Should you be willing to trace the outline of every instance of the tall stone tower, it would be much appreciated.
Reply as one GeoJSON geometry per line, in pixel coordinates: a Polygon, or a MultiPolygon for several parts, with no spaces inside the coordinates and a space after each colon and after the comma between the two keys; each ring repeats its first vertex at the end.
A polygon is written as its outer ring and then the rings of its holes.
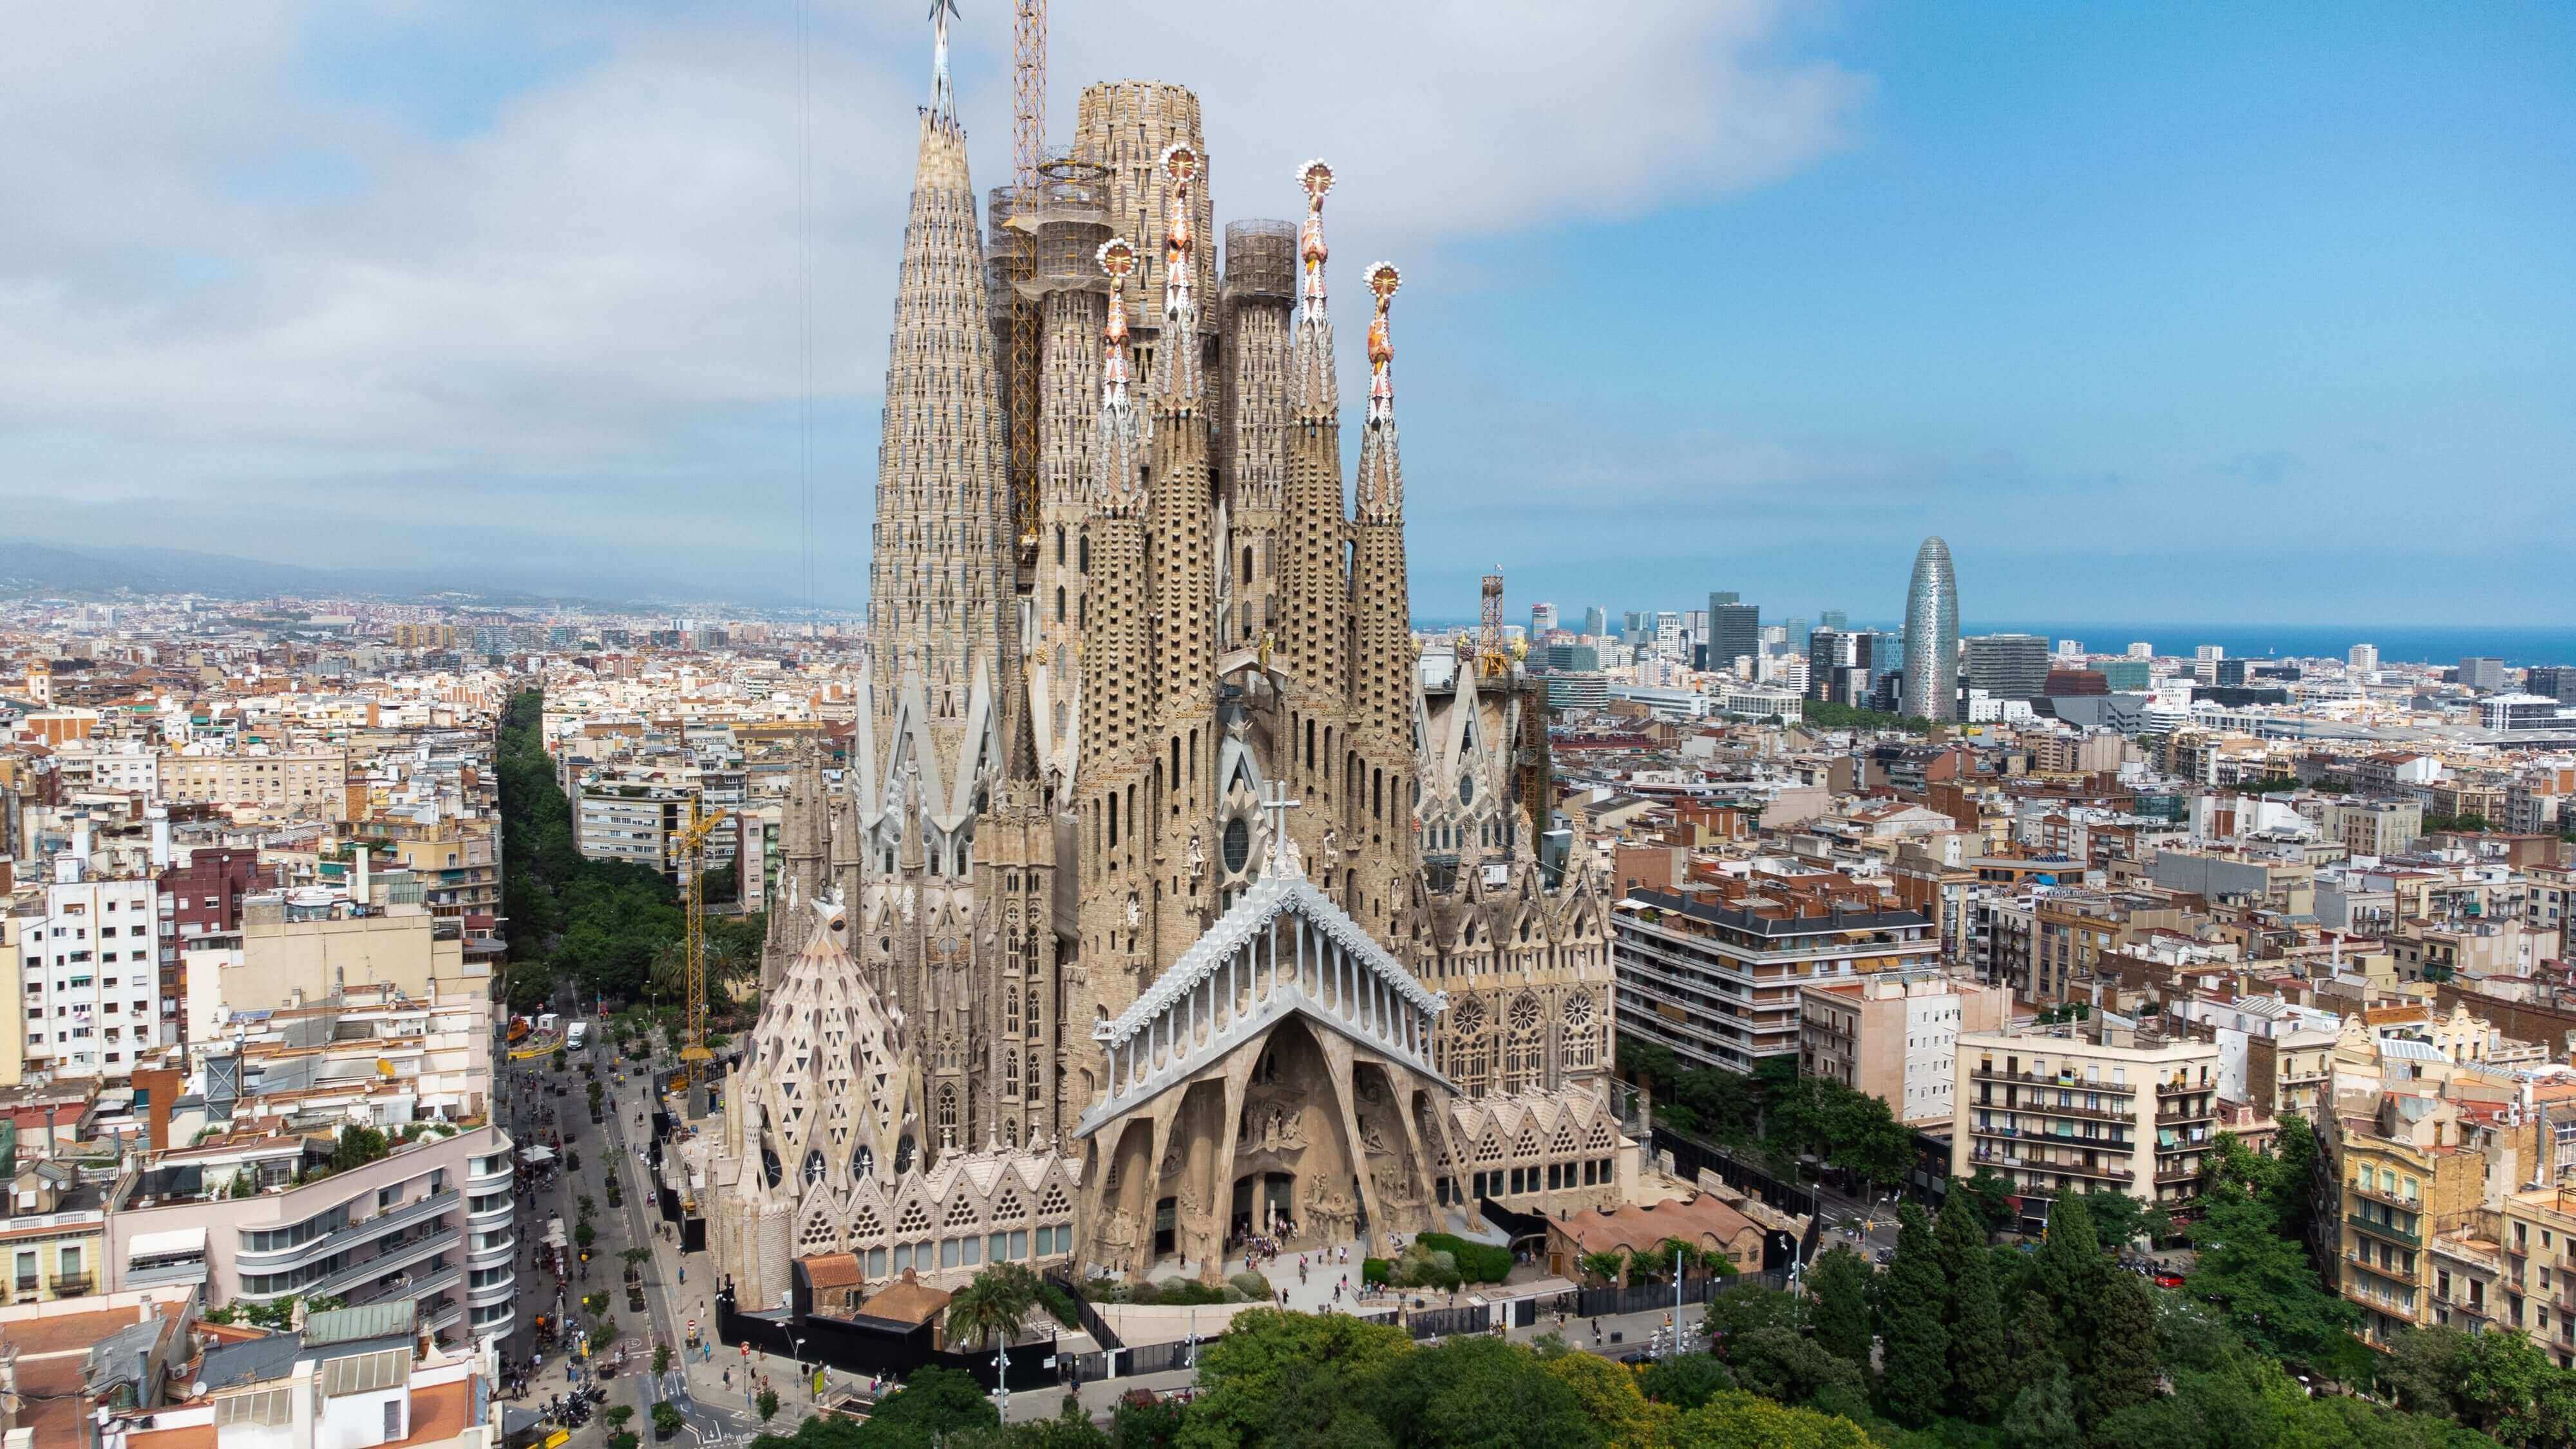
{"type": "Polygon", "coordinates": [[[770,1001],[726,1096],[759,1112],[701,1147],[720,1216],[720,1260],[757,1303],[780,1300],[794,1253],[853,1252],[871,1282],[916,1269],[947,1287],[992,1257],[1142,1274],[1175,1254],[1212,1273],[1226,1239],[1257,1231],[1310,1247],[1457,1226],[1478,1196],[1545,1213],[1618,1201],[1638,1169],[1603,1090],[1612,1011],[1605,897],[1553,806],[1539,698],[1509,658],[1488,651],[1439,688],[1425,684],[1410,629],[1403,470],[1393,404],[1392,265],[1370,267],[1369,387],[1353,507],[1347,506],[1322,206],[1335,178],[1321,161],[1300,168],[1304,222],[1242,221],[1217,238],[1197,98],[1181,86],[1125,80],[1084,90],[1072,148],[987,214],[999,235],[983,247],[944,65],[945,3],[932,7],[942,41],[899,282],[878,495],[870,664],[843,791],[802,761],[789,791],[784,896],[816,905],[776,931],[770,1001]],[[1039,305],[1037,549],[1024,560],[1011,511],[994,318],[1039,305]],[[831,1070],[838,1032],[867,1046],[866,1071],[831,1070]]]}
{"type": "Polygon", "coordinates": [[[933,104],[924,110],[890,344],[875,517],[867,694],[851,763],[863,880],[858,958],[889,991],[925,1051],[933,1150],[975,1143],[973,1072],[981,993],[971,975],[971,834],[1005,769],[1004,747],[1023,701],[1017,645],[1016,553],[993,334],[986,324],[985,262],[962,128],[952,111],[943,44],[933,104]]]}
{"type": "Polygon", "coordinates": [[[1218,633],[1220,650],[1257,649],[1277,626],[1278,531],[1284,499],[1289,396],[1289,336],[1295,287],[1297,227],[1286,221],[1248,220],[1229,223],[1225,231],[1222,368],[1223,384],[1219,537],[1231,537],[1232,547],[1218,562],[1218,633]]]}
{"type": "Polygon", "coordinates": [[[1393,399],[1389,310],[1401,278],[1393,264],[1380,262],[1365,273],[1376,305],[1367,338],[1372,384],[1359,454],[1351,590],[1355,616],[1351,687],[1351,723],[1357,760],[1346,783],[1344,817],[1358,871],[1345,887],[1345,909],[1380,938],[1395,938],[1408,908],[1418,859],[1412,816],[1417,755],[1415,720],[1418,665],[1411,635],[1404,525],[1404,487],[1393,399]]]}

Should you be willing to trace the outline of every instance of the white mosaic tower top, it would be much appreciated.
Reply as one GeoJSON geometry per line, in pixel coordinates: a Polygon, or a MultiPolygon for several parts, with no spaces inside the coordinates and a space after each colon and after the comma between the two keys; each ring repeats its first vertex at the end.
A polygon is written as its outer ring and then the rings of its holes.
{"type": "Polygon", "coordinates": [[[870,597],[870,712],[858,787],[861,803],[881,841],[920,845],[933,861],[961,859],[978,783],[996,776],[1002,765],[1003,709],[1016,683],[1015,551],[993,335],[986,316],[984,260],[963,131],[941,104],[924,110],[889,350],[870,597]]]}

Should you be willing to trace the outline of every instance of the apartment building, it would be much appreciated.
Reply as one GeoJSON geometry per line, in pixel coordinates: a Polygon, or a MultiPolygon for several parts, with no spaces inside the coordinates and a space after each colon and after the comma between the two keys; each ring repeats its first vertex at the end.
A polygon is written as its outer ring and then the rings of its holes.
{"type": "Polygon", "coordinates": [[[17,1304],[81,1297],[99,1289],[105,1230],[105,1188],[75,1162],[26,1161],[9,1184],[5,1215],[0,1215],[0,1264],[6,1264],[7,1277],[0,1281],[0,1303],[17,1304]]]}
{"type": "MultiPolygon", "coordinates": [[[[258,852],[250,849],[204,848],[190,851],[159,872],[158,972],[162,997],[183,1002],[185,994],[184,953],[214,938],[240,931],[243,901],[259,887],[258,852]]],[[[175,1018],[180,1043],[189,1040],[187,1016],[182,1010],[175,1018]]]]}
{"type": "Polygon", "coordinates": [[[513,1146],[491,1119],[494,1033],[488,980],[476,965],[441,974],[455,949],[417,909],[358,935],[347,918],[277,923],[267,944],[257,935],[265,902],[251,902],[245,962],[230,977],[218,971],[190,983],[201,1041],[187,1095],[169,1120],[168,1148],[138,1157],[109,1202],[107,1251],[111,1287],[198,1282],[210,1301],[268,1302],[288,1295],[341,1297],[351,1304],[416,1301],[423,1330],[460,1340],[514,1326],[513,1146]],[[339,1132],[353,1124],[372,1126],[390,1139],[387,1156],[341,1172],[328,1170],[339,1132]],[[347,973],[362,948],[418,984],[357,981],[347,973]]]}
{"type": "Polygon", "coordinates": [[[2530,1169],[2536,1129],[2491,1106],[2469,1106],[2429,1092],[2383,1092],[2366,1112],[2338,1112],[2333,1132],[2323,1135],[2330,1196],[2319,1216],[2319,1232],[2332,1261],[2338,1289],[2362,1314],[2362,1337],[2383,1348],[2408,1329],[2434,1323],[2436,1256],[2428,1246],[2438,1233],[2474,1228],[2493,1167],[2530,1169]]]}
{"type": "Polygon", "coordinates": [[[1910,1125],[1949,1124],[1954,1116],[1956,1042],[1962,1033],[1999,1033],[2009,1027],[2012,1007],[2009,990],[1946,974],[1883,973],[1805,986],[1801,990],[1800,1072],[1805,1076],[1827,1078],[1886,1102],[1896,1119],[1910,1125]]]}
{"type": "Polygon", "coordinates": [[[327,1135],[241,1131],[158,1154],[121,1182],[108,1221],[109,1289],[201,1284],[207,1302],[267,1303],[289,1296],[342,1298],[351,1307],[395,1301],[417,1303],[423,1330],[456,1341],[513,1330],[517,1241],[512,1226],[513,1143],[488,1121],[399,1143],[381,1160],[311,1179],[328,1157],[327,1135]]]}
{"type": "Polygon", "coordinates": [[[2072,887],[2042,893],[2034,902],[2032,946],[2028,976],[2014,983],[2018,995],[2031,1006],[2046,1006],[2088,999],[2101,957],[2108,952],[2125,951],[2161,931],[2187,931],[2191,918],[2185,910],[2161,895],[2137,892],[2099,892],[2072,887]]]}
{"type": "Polygon", "coordinates": [[[347,818],[348,757],[345,751],[332,750],[271,754],[165,754],[158,769],[161,797],[165,802],[225,806],[250,805],[332,822],[347,818]]]}
{"type": "Polygon", "coordinates": [[[2044,1033],[1967,1033],[1957,1041],[1951,1171],[1962,1178],[1989,1169],[2006,1175],[2023,1201],[2023,1217],[2035,1227],[2044,1220],[2048,1202],[2063,1192],[2114,1189],[2181,1215],[2198,1196],[2202,1157],[2225,1116],[2218,1093],[2219,1053],[2214,1043],[2156,1037],[2098,1024],[2099,1038],[2067,1029],[2044,1033]]]}
{"type": "Polygon", "coordinates": [[[381,990],[404,1001],[425,1005],[455,998],[483,998],[488,1021],[489,965],[468,960],[461,933],[417,906],[391,906],[367,914],[345,899],[299,908],[285,894],[272,892],[249,899],[238,936],[186,954],[185,1014],[192,1042],[225,1042],[248,1013],[288,1011],[381,990]]]}
{"type": "MultiPolygon", "coordinates": [[[[588,859],[636,862],[675,878],[682,865],[676,839],[687,826],[693,805],[711,812],[720,807],[705,800],[694,771],[678,778],[678,772],[663,768],[641,769],[601,766],[584,771],[575,782],[573,801],[577,849],[588,859]]],[[[708,839],[705,866],[711,871],[731,862],[738,845],[734,833],[718,830],[708,839]]]]}
{"type": "Polygon", "coordinates": [[[59,1077],[124,1078],[141,1057],[176,1040],[176,1000],[163,1000],[159,970],[157,888],[151,879],[90,879],[85,856],[68,851],[56,858],[57,878],[42,888],[42,904],[18,919],[16,969],[22,1019],[24,1070],[43,1070],[59,1077]]]}
{"type": "Polygon", "coordinates": [[[120,1436],[124,1449],[372,1449],[487,1449],[501,1443],[501,1408],[488,1389],[498,1376],[497,1347],[419,1348],[419,1317],[407,1301],[314,1313],[292,1336],[210,1345],[202,1361],[203,1391],[151,1415],[150,1427],[120,1436]]]}
{"type": "Polygon", "coordinates": [[[2336,801],[2326,804],[2323,823],[2329,837],[2342,841],[2354,856],[2385,857],[2403,852],[2422,835],[2423,804],[2415,798],[2384,798],[2353,801],[2336,801]]]}
{"type": "Polygon", "coordinates": [[[1738,906],[1667,892],[1640,889],[1613,907],[1613,956],[1622,1032],[1661,1043],[1693,1065],[1745,1072],[1765,1058],[1798,1056],[1801,1030],[1800,989],[1808,984],[1890,971],[1929,970],[1941,949],[1929,917],[1906,909],[1843,909],[1816,898],[1755,897],[1738,906]]]}
{"type": "Polygon", "coordinates": [[[2504,1194],[2497,1225],[2500,1300],[2494,1326],[2522,1330],[2562,1368],[2576,1368],[2576,1185],[2554,1182],[2504,1194]]]}

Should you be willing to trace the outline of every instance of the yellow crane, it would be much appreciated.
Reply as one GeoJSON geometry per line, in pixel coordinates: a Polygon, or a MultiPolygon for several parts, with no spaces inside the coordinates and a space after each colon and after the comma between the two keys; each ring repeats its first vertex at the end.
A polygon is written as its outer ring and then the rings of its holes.
{"type": "Polygon", "coordinates": [[[680,1052],[685,1090],[693,1094],[702,1084],[705,1064],[713,1059],[706,1042],[706,992],[703,882],[705,846],[715,829],[730,815],[726,810],[706,815],[699,800],[692,797],[688,822],[681,830],[677,843],[684,862],[685,936],[685,1043],[680,1052]]]}

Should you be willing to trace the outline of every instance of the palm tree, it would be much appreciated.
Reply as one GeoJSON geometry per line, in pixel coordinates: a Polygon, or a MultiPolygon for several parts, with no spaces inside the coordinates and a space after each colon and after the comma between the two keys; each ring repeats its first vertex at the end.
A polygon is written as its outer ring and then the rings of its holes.
{"type": "Polygon", "coordinates": [[[951,1342],[984,1345],[1007,1340],[1017,1334],[1035,1302],[1035,1276],[1017,1265],[1003,1264],[983,1271],[951,1297],[946,1329],[951,1342]]]}

